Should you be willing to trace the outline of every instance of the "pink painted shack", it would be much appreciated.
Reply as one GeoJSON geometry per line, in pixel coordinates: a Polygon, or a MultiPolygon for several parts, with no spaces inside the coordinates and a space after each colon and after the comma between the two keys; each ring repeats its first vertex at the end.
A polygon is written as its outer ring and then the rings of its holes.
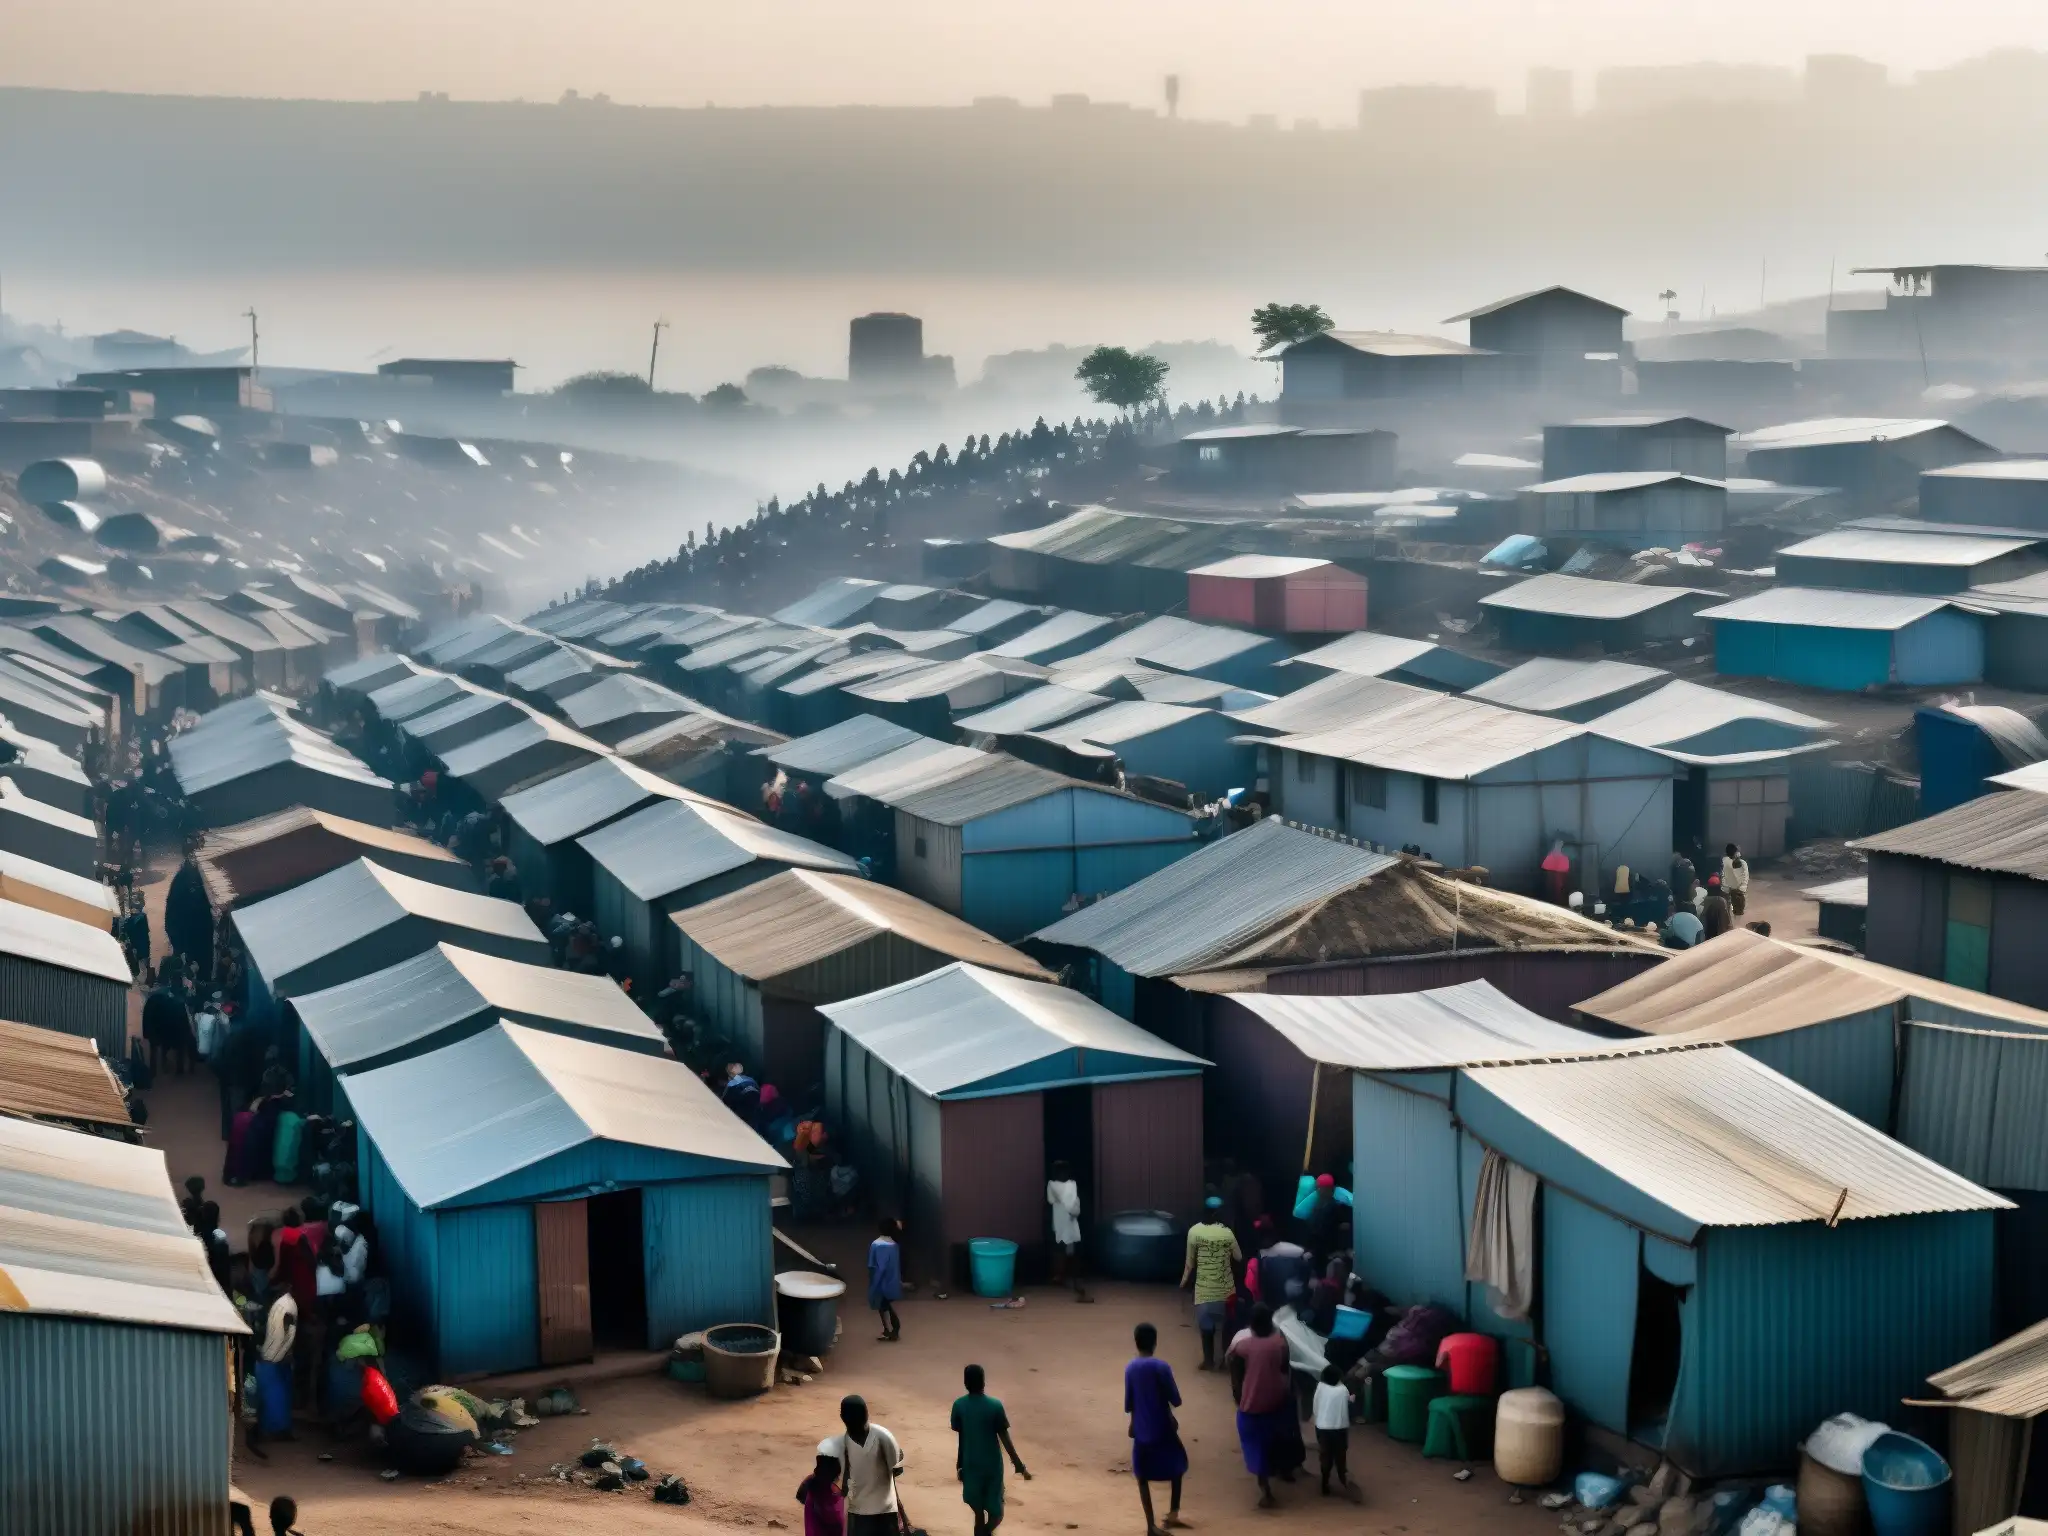
{"type": "Polygon", "coordinates": [[[1234,624],[1269,632],[1296,634],[1347,633],[1367,628],[1367,579],[1362,575],[1320,558],[1249,554],[1234,556],[1188,572],[1188,617],[1200,621],[1234,624]]]}

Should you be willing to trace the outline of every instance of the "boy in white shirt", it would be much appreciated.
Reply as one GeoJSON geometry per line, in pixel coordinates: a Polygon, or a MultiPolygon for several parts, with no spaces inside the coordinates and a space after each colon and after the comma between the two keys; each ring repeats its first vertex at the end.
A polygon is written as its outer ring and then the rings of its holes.
{"type": "Polygon", "coordinates": [[[1320,1492],[1325,1496],[1330,1495],[1333,1470],[1343,1494],[1355,1503],[1361,1501],[1361,1491],[1348,1476],[1348,1441],[1353,1398],[1342,1382],[1339,1368],[1333,1363],[1325,1367],[1313,1396],[1312,1416],[1319,1454],[1320,1492]]]}

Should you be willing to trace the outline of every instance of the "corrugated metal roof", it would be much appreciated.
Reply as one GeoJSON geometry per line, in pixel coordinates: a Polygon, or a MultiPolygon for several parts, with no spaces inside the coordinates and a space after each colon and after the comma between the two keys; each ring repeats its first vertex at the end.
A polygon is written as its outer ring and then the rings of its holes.
{"type": "Polygon", "coordinates": [[[210,1274],[204,1254],[177,1208],[164,1152],[31,1121],[0,1117],[0,1287],[19,1298],[9,1308],[34,1314],[96,1318],[228,1335],[249,1332],[210,1274]]]}
{"type": "Polygon", "coordinates": [[[777,691],[790,698],[808,697],[830,692],[853,683],[925,667],[931,664],[928,659],[893,650],[872,650],[855,654],[841,661],[825,665],[781,685],[777,691]]]}
{"type": "Polygon", "coordinates": [[[1277,738],[1267,746],[1443,779],[1466,780],[1503,764],[1573,740],[1587,732],[1582,726],[1386,681],[1373,680],[1385,698],[1379,706],[1366,706],[1345,725],[1277,738]]]}
{"type": "Polygon", "coordinates": [[[1247,554],[1230,557],[1192,570],[1188,574],[1196,576],[1256,580],[1282,578],[1332,566],[1332,562],[1322,558],[1273,555],[1247,554]]]}
{"type": "Polygon", "coordinates": [[[1034,613],[1050,616],[1050,610],[1006,599],[993,599],[946,623],[945,628],[970,635],[980,635],[1027,614],[1034,613]]]}
{"type": "Polygon", "coordinates": [[[1273,1027],[1307,1059],[1323,1064],[1366,1071],[1417,1071],[1541,1061],[1643,1048],[1624,1044],[1546,1019],[1513,1001],[1483,979],[1431,990],[1355,997],[1236,994],[1236,1001],[1273,1027]]]}
{"type": "Polygon", "coordinates": [[[697,707],[694,700],[634,673],[620,672],[561,700],[560,707],[571,724],[580,731],[588,731],[633,715],[646,714],[681,714],[697,707]]]}
{"type": "Polygon", "coordinates": [[[1603,620],[1628,619],[1689,597],[1718,597],[1722,594],[1689,587],[1608,581],[1546,572],[1529,578],[1479,599],[1482,607],[1603,620]]]}
{"type": "MultiPolygon", "coordinates": [[[[1078,781],[1005,755],[986,754],[944,780],[897,796],[893,802],[894,808],[939,825],[959,825],[1076,787],[1078,781]]],[[[1089,785],[1105,795],[1116,792],[1089,785]]]]}
{"type": "Polygon", "coordinates": [[[519,707],[511,698],[491,692],[479,690],[407,719],[402,728],[402,734],[430,747],[434,736],[441,732],[481,719],[501,720],[500,728],[518,718],[521,712],[519,707]]]}
{"type": "Polygon", "coordinates": [[[989,648],[990,654],[1021,659],[1030,659],[1081,640],[1115,624],[1112,618],[1074,610],[1066,610],[1056,614],[1011,639],[989,648]]]}
{"type": "Polygon", "coordinates": [[[671,921],[722,964],[742,977],[763,983],[887,934],[939,955],[1039,981],[1054,979],[1039,963],[958,918],[907,893],[879,883],[808,870],[791,870],[674,915],[671,921]]]}
{"type": "MultiPolygon", "coordinates": [[[[1063,669],[1078,669],[1095,663],[1142,660],[1150,653],[1162,652],[1185,641],[1198,640],[1207,635],[1237,636],[1245,632],[1204,625],[1174,616],[1157,616],[1102,640],[1087,650],[1059,663],[1063,669]]],[[[1264,636],[1252,636],[1253,640],[1264,641],[1264,636]]]]}
{"type": "Polygon", "coordinates": [[[0,902],[0,953],[126,984],[134,978],[123,950],[110,933],[64,917],[13,902],[0,902]]]}
{"type": "Polygon", "coordinates": [[[1725,491],[1725,482],[1687,474],[1673,470],[1591,472],[1521,487],[1526,493],[1547,495],[1608,494],[1634,491],[1667,484],[1687,484],[1725,491]]]}
{"type": "Polygon", "coordinates": [[[1052,682],[1014,696],[984,711],[955,720],[956,728],[962,732],[995,735],[1036,731],[1085,712],[1106,707],[1110,701],[1096,694],[1052,682]]]}
{"type": "Polygon", "coordinates": [[[1584,304],[1625,317],[1632,313],[1624,308],[1561,285],[1550,286],[1515,294],[1448,318],[1443,323],[1458,323],[1491,315],[1499,311],[1539,298],[1555,295],[1571,298],[1584,304]]]}
{"type": "Polygon", "coordinates": [[[1678,953],[1644,973],[1575,1006],[1580,1015],[1625,1029],[1688,1041],[1739,1041],[1803,1028],[1905,1003],[1909,1016],[1935,1022],[2001,1021],[2048,1033],[2048,1012],[1831,950],[1802,946],[1740,928],[1678,953]]]}
{"type": "Polygon", "coordinates": [[[1707,1049],[1472,1069],[1465,1076],[1520,1115],[1587,1159],[1671,1210],[1705,1227],[1739,1227],[2013,1208],[2010,1202],[1950,1172],[1735,1049],[1707,1049]]]}
{"type": "Polygon", "coordinates": [[[507,673],[506,685],[529,692],[538,692],[576,677],[596,675],[601,678],[628,667],[628,662],[577,645],[558,641],[548,653],[507,673]]]}
{"type": "Polygon", "coordinates": [[[827,627],[839,626],[868,608],[885,587],[883,582],[861,578],[843,577],[823,583],[809,595],[774,612],[771,617],[779,623],[827,627]]]}
{"type": "Polygon", "coordinates": [[[208,602],[196,600],[166,602],[165,607],[216,638],[253,655],[263,654],[280,650],[280,644],[269,632],[249,619],[208,602]]]}
{"type": "Polygon", "coordinates": [[[1589,727],[1599,734],[1650,749],[1688,740],[1720,727],[1743,720],[1764,720],[1816,733],[1829,729],[1831,723],[1775,704],[1675,679],[1654,692],[1599,717],[1589,727]]]}
{"type": "Polygon", "coordinates": [[[421,670],[414,675],[372,690],[367,694],[367,702],[377,715],[387,723],[398,723],[424,712],[437,708],[459,697],[483,691],[477,685],[445,673],[421,670]]]}
{"type": "Polygon", "coordinates": [[[992,536],[989,542],[996,546],[1090,564],[1122,563],[1184,537],[1197,529],[1198,524],[1148,513],[1122,511],[1094,505],[1081,506],[1055,522],[1035,528],[992,536]]]}
{"type": "Polygon", "coordinates": [[[291,717],[286,709],[266,695],[253,695],[204,715],[198,725],[169,740],[172,768],[182,791],[189,796],[286,762],[367,784],[388,784],[359,759],[316,730],[291,717]]]}
{"type": "MultiPolygon", "coordinates": [[[[2009,1418],[2032,1419],[2048,1411],[2048,1321],[2042,1321],[2007,1338],[1976,1355],[1928,1377],[1930,1384],[1958,1407],[2009,1418]]],[[[2020,1520],[1992,1527],[1986,1536],[2016,1536],[2035,1527],[2036,1522],[2020,1520]]]]}
{"type": "Polygon", "coordinates": [[[0,1115],[65,1121],[106,1127],[126,1133],[133,1127],[122,1091],[92,1039],[52,1029],[0,1020],[0,1115]]]}
{"type": "Polygon", "coordinates": [[[919,733],[874,715],[860,714],[821,731],[761,749],[754,754],[790,772],[831,778],[920,739],[919,733]]]}
{"type": "Polygon", "coordinates": [[[1800,894],[1823,905],[1868,907],[1868,876],[1856,876],[1805,889],[1800,894]]]}
{"type": "Polygon", "coordinates": [[[606,756],[506,796],[500,804],[505,815],[544,848],[569,840],[644,803],[657,798],[709,804],[736,816],[745,814],[697,792],[678,786],[620,757],[606,756]]]}
{"type": "Polygon", "coordinates": [[[1176,440],[1185,443],[1199,443],[1296,436],[1302,431],[1299,427],[1275,423],[1251,423],[1207,429],[1188,433],[1176,440]]]}
{"type": "Polygon", "coordinates": [[[624,1049],[659,1055],[666,1041],[661,1031],[610,978],[498,958],[443,943],[387,969],[293,999],[292,1006],[325,1060],[338,1071],[430,1039],[481,1012],[514,1013],[604,1034],[624,1049]]]}
{"type": "Polygon", "coordinates": [[[1360,630],[1287,659],[1287,664],[1310,665],[1359,676],[1380,676],[1399,669],[1437,649],[1435,643],[1360,630]]]}
{"type": "Polygon", "coordinates": [[[0,742],[14,749],[15,755],[10,763],[0,763],[0,773],[16,765],[26,772],[63,780],[83,791],[89,789],[91,781],[77,760],[49,741],[14,729],[0,718],[0,742]]]}
{"type": "Polygon", "coordinates": [[[1127,653],[1139,660],[1167,670],[1189,673],[1220,664],[1263,648],[1277,649],[1280,643],[1265,635],[1218,626],[1199,626],[1161,641],[1149,641],[1127,653]]]}
{"type": "Polygon", "coordinates": [[[477,774],[543,741],[555,741],[584,750],[593,756],[607,755],[611,749],[545,714],[522,708],[525,718],[503,729],[441,754],[442,767],[451,778],[460,779],[477,774]]]}
{"type": "Polygon", "coordinates": [[[1950,703],[1939,705],[1940,710],[1977,728],[2008,768],[2022,767],[2048,758],[2048,738],[2034,722],[2017,710],[2005,706],[1950,703]]]}
{"type": "Polygon", "coordinates": [[[708,710],[701,710],[659,724],[618,742],[613,750],[619,758],[645,765],[666,765],[730,741],[749,747],[780,744],[784,739],[779,733],[708,710]]]}
{"type": "Polygon", "coordinates": [[[848,686],[845,691],[851,697],[886,703],[906,703],[923,699],[943,699],[951,709],[975,708],[1001,698],[1007,684],[1005,674],[971,659],[936,661],[918,668],[893,672],[881,678],[848,686]]]}
{"type": "Polygon", "coordinates": [[[920,1091],[935,1098],[979,1091],[1035,1091],[1050,1082],[1197,1072],[1208,1063],[1153,1036],[1077,992],[956,962],[925,976],[855,999],[818,1005],[834,1025],[920,1091]]]}
{"type": "Polygon", "coordinates": [[[205,833],[195,857],[210,898],[221,909],[338,867],[356,857],[395,856],[414,865],[437,864],[446,868],[451,881],[468,879],[468,864],[454,853],[425,838],[304,807],[297,807],[205,833]]]}
{"type": "Polygon", "coordinates": [[[724,1106],[687,1065],[502,1022],[478,1035],[426,1055],[353,1076],[347,1090],[360,1125],[412,1202],[425,1210],[444,1205],[536,1163],[594,1140],[700,1157],[742,1169],[777,1170],[788,1166],[778,1154],[724,1106]]]}
{"type": "Polygon", "coordinates": [[[0,897],[99,925],[108,924],[121,912],[120,904],[112,891],[100,881],[66,871],[13,852],[0,850],[0,897]]]}
{"type": "Polygon", "coordinates": [[[1968,869],[2048,881],[2048,796],[2024,790],[2009,790],[1981,797],[1919,821],[1852,842],[1849,846],[1863,851],[1918,857],[1968,869]]]}
{"type": "Polygon", "coordinates": [[[1307,340],[1311,342],[1327,339],[1358,353],[1372,356],[1396,358],[1432,356],[1475,356],[1492,355],[1450,339],[1426,335],[1383,331],[1329,330],[1307,340]]]}
{"type": "Polygon", "coordinates": [[[18,815],[85,840],[96,841],[99,835],[97,824],[91,819],[46,803],[22,791],[6,773],[5,767],[0,767],[0,813],[18,815]]]}
{"type": "Polygon", "coordinates": [[[1565,424],[1565,426],[1614,430],[1645,430],[1678,426],[1691,426],[1701,429],[1700,435],[1729,435],[1732,430],[1690,415],[1620,415],[1616,416],[1580,418],[1565,424]]]}
{"type": "Polygon", "coordinates": [[[312,962],[411,915],[446,925],[542,945],[546,941],[519,904],[413,879],[361,858],[297,887],[235,911],[232,923],[263,976],[275,984],[312,962]]]}
{"type": "Polygon", "coordinates": [[[2036,762],[1991,777],[1985,781],[2006,789],[2048,795],[2048,762],[2036,762]]]}
{"type": "Polygon", "coordinates": [[[1032,936],[1043,942],[1094,950],[1134,976],[1161,977],[1204,969],[1236,951],[1287,915],[1368,878],[1399,860],[1397,855],[1375,853],[1350,842],[1318,836],[1269,817],[1244,830],[1205,845],[1137,883],[1088,905],[1032,936]]]}
{"type": "Polygon", "coordinates": [[[1045,739],[1062,744],[1089,743],[1105,747],[1115,747],[1217,712],[1204,709],[1139,700],[1114,703],[1107,708],[1043,728],[1037,734],[1045,739]]]}
{"type": "Polygon", "coordinates": [[[335,688],[359,691],[370,691],[407,677],[420,675],[425,669],[408,657],[401,654],[389,652],[374,652],[329,670],[324,674],[323,681],[335,688]]]}
{"type": "Polygon", "coordinates": [[[1985,479],[2027,481],[2048,481],[2048,459],[2032,458],[2019,458],[1959,464],[1923,471],[1923,476],[1960,479],[1985,479]]]}
{"type": "Polygon", "coordinates": [[[1735,435],[1733,441],[1753,450],[1881,443],[1906,439],[1941,430],[1955,431],[1960,436],[1967,436],[1946,420],[1866,417],[1835,417],[1810,419],[1761,428],[1735,435]]]}
{"type": "Polygon", "coordinates": [[[1509,669],[1495,678],[1466,691],[1466,697],[1501,706],[1541,713],[1574,709],[1602,699],[1638,690],[1670,675],[1659,668],[1606,660],[1581,661],[1557,658],[1536,658],[1509,669]]]}
{"type": "Polygon", "coordinates": [[[1699,610],[1701,618],[1794,626],[1889,631],[1900,630],[1946,608],[1962,606],[1945,599],[1915,595],[1779,586],[1744,598],[1699,610]]]}
{"type": "Polygon", "coordinates": [[[825,790],[836,799],[863,797],[891,806],[905,794],[943,782],[989,755],[973,747],[920,737],[895,750],[826,781],[825,790]]]}
{"type": "Polygon", "coordinates": [[[803,867],[855,872],[859,866],[847,856],[812,841],[703,802],[670,800],[657,803],[578,839],[579,846],[641,901],[653,901],[760,859],[803,867]]]}
{"type": "Polygon", "coordinates": [[[2022,537],[1995,537],[1940,533],[1837,528],[1778,550],[1779,557],[1930,567],[1972,567],[2024,550],[2041,541],[2022,537]]]}

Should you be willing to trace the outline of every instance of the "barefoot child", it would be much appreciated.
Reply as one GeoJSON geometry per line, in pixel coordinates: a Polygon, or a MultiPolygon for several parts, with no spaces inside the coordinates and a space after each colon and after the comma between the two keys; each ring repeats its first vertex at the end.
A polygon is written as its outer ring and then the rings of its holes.
{"type": "Polygon", "coordinates": [[[1156,1356],[1157,1330],[1151,1323],[1141,1323],[1133,1330],[1137,1354],[1125,1368],[1125,1412],[1130,1416],[1131,1462],[1146,1519],[1147,1536],[1160,1536],[1162,1525],[1155,1517],[1150,1484],[1156,1481],[1170,1484],[1170,1504],[1163,1529],[1184,1529],[1180,1513],[1183,1481],[1189,1463],[1173,1411],[1182,1401],[1170,1365],[1156,1356]]]}
{"type": "Polygon", "coordinates": [[[883,1328],[878,1341],[893,1342],[900,1340],[901,1324],[893,1303],[902,1297],[902,1275],[901,1252],[895,1238],[896,1222],[886,1217],[880,1221],[879,1235],[871,1244],[868,1252],[869,1304],[878,1314],[883,1328]]]}

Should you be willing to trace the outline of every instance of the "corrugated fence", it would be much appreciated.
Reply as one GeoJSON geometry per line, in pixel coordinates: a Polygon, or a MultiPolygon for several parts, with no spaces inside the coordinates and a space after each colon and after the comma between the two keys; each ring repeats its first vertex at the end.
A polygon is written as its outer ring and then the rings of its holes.
{"type": "Polygon", "coordinates": [[[1920,818],[1920,782],[1905,778],[1870,762],[1819,761],[1809,757],[1795,759],[1791,774],[1791,840],[1795,842],[1819,838],[1857,838],[1889,830],[1920,818]]]}

